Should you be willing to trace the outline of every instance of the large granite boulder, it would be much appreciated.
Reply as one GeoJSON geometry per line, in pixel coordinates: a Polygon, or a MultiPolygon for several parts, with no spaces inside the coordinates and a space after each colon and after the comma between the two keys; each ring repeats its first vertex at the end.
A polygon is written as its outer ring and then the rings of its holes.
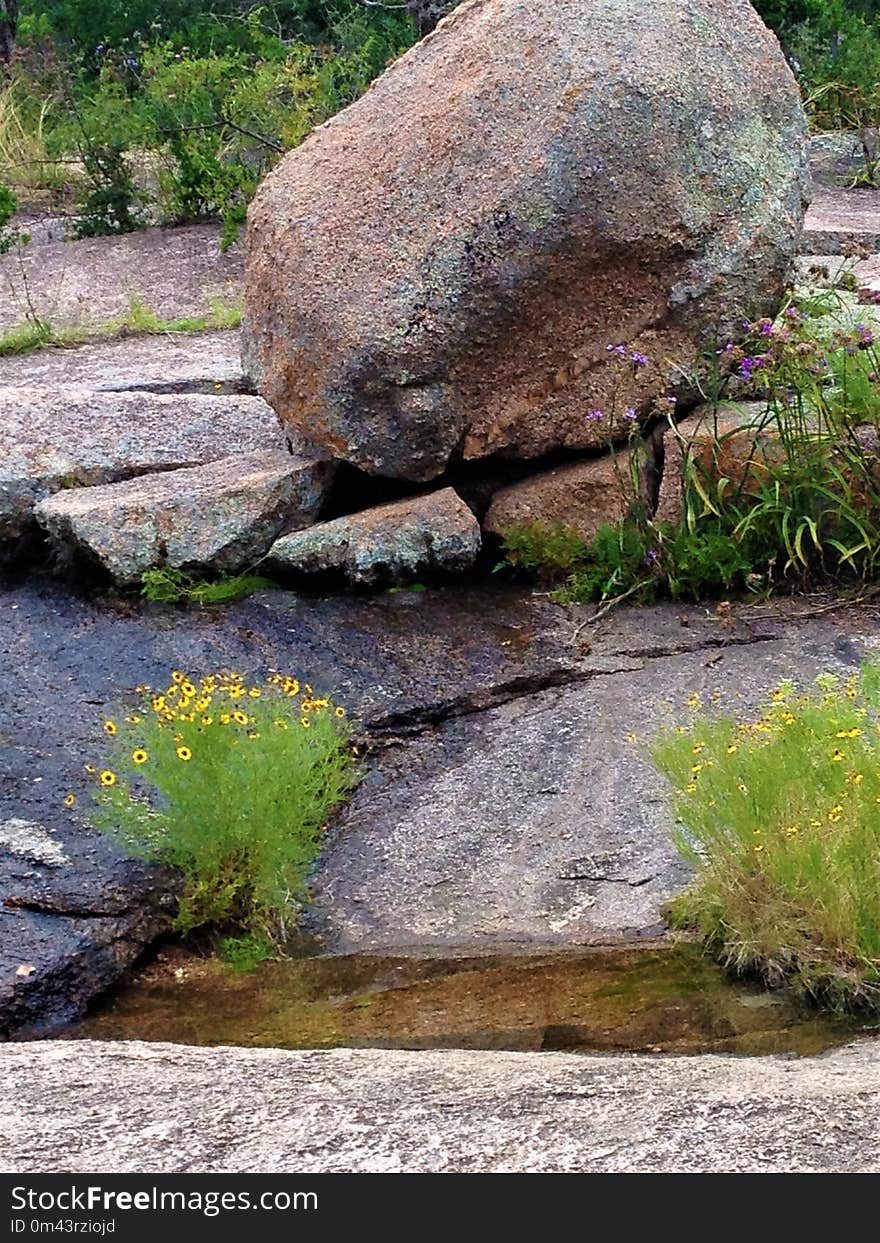
{"type": "Polygon", "coordinates": [[[796,85],[777,43],[747,0],[627,0],[467,0],[432,34],[395,63],[360,100],[316,131],[265,180],[250,211],[244,347],[245,367],[283,420],[329,452],[372,473],[424,481],[438,475],[451,457],[537,456],[558,448],[590,448],[627,428],[627,412],[643,413],[671,379],[706,349],[706,329],[736,337],[743,320],[774,311],[798,241],[807,179],[807,130],[796,85]]]}

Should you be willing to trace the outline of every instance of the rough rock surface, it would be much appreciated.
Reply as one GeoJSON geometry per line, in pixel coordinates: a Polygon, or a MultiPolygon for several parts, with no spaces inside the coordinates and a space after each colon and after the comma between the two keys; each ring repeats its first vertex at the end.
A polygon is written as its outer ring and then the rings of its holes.
{"type": "MultiPolygon", "coordinates": [[[[631,476],[631,461],[629,452],[584,461],[539,473],[496,492],[483,523],[483,530],[502,537],[512,528],[533,523],[545,526],[560,523],[575,531],[588,543],[593,539],[602,525],[615,522],[626,515],[635,500],[636,486],[631,476]]],[[[647,482],[643,476],[639,483],[640,500],[647,501],[647,482]]]]}
{"type": "Polygon", "coordinates": [[[28,354],[0,358],[0,387],[86,388],[98,391],[147,391],[163,393],[240,393],[248,391],[240,361],[240,332],[233,330],[127,337],[83,345],[76,348],[47,348],[28,354]]]}
{"type": "Polygon", "coordinates": [[[481,546],[480,527],[471,511],[451,487],[424,496],[392,503],[324,523],[283,537],[273,545],[267,565],[279,571],[306,573],[339,572],[354,584],[365,585],[411,582],[424,575],[459,572],[473,567],[481,546]]]}
{"type": "Polygon", "coordinates": [[[822,255],[838,254],[848,246],[854,244],[876,251],[880,250],[880,190],[827,188],[817,190],[806,216],[800,247],[803,253],[822,255]]]}
{"type": "Polygon", "coordinates": [[[117,483],[62,491],[36,505],[35,518],[56,542],[71,545],[95,559],[121,584],[137,582],[146,570],[157,567],[185,568],[204,567],[232,573],[259,560],[282,531],[299,529],[313,521],[325,497],[335,468],[333,464],[295,457],[281,448],[226,458],[200,467],[162,472],[117,483]]]}
{"type": "Polygon", "coordinates": [[[107,1173],[532,1172],[879,1172],[876,1136],[880,1125],[880,1064],[875,1043],[865,1042],[813,1059],[617,1055],[529,1054],[496,1052],[351,1050],[296,1052],[128,1043],[58,1042],[0,1047],[0,1073],[14,1086],[0,1115],[0,1149],[5,1173],[107,1173]]]}
{"type": "Polygon", "coordinates": [[[595,406],[623,425],[626,407],[642,407],[669,382],[663,368],[624,366],[608,343],[687,366],[702,349],[706,325],[735,336],[741,320],[775,310],[800,231],[807,166],[806,126],[798,91],[778,44],[745,0],[564,0],[536,7],[532,0],[467,0],[430,36],[397,61],[361,99],[316,131],[266,178],[249,213],[245,339],[246,369],[283,419],[332,453],[371,472],[425,481],[439,474],[454,453],[476,458],[500,452],[523,457],[604,443],[607,428],[584,417],[595,406]]]}
{"type": "Polygon", "coordinates": [[[859,176],[865,176],[869,171],[866,153],[875,156],[880,146],[880,132],[875,128],[859,131],[826,131],[812,134],[810,141],[810,170],[815,186],[833,188],[849,188],[859,176]]]}
{"type": "Polygon", "coordinates": [[[107,483],[150,472],[203,464],[229,455],[283,447],[283,438],[273,411],[259,398],[249,396],[225,397],[194,394],[96,393],[84,388],[46,388],[38,386],[0,389],[0,541],[13,539],[32,525],[34,505],[63,488],[107,483]]]}
{"type": "Polygon", "coordinates": [[[686,452],[705,477],[728,478],[734,487],[742,487],[750,473],[756,485],[760,480],[760,472],[754,463],[779,461],[784,452],[768,414],[767,404],[759,402],[732,402],[716,407],[700,407],[678,424],[675,430],[669,428],[663,435],[663,467],[654,519],[658,522],[680,523],[683,517],[685,456],[686,452]]]}
{"type": "Polygon", "coordinates": [[[223,254],[220,250],[221,227],[210,223],[179,227],[162,227],[123,235],[25,246],[21,252],[0,257],[0,331],[21,323],[34,312],[56,328],[68,326],[95,328],[128,313],[133,299],[139,298],[163,320],[210,314],[217,298],[237,303],[242,291],[242,247],[233,247],[223,254]]]}
{"type": "MultiPolygon", "coordinates": [[[[0,821],[0,1041],[11,1035],[39,1033],[80,1017],[89,1000],[109,987],[153,938],[168,927],[172,911],[168,881],[122,858],[99,835],[67,825],[51,831],[38,822],[15,817],[0,821]]],[[[2,779],[5,786],[10,775],[5,764],[2,779]]],[[[62,796],[57,788],[52,791],[57,802],[62,796]]],[[[35,774],[30,781],[44,780],[35,774]]]]}
{"type": "Polygon", "coordinates": [[[738,712],[735,690],[756,705],[783,676],[809,681],[823,670],[848,671],[858,666],[861,650],[839,627],[816,621],[788,627],[746,622],[714,653],[704,649],[711,628],[694,613],[640,609],[589,635],[593,643],[567,686],[529,691],[485,711],[438,721],[383,757],[339,821],[315,874],[307,925],[333,952],[544,942],[603,942],[655,934],[662,928],[661,907],[690,876],[673,845],[667,792],[641,748],[627,738],[648,739],[669,712],[681,714],[689,694],[698,689],[707,701],[718,687],[738,712]]]}

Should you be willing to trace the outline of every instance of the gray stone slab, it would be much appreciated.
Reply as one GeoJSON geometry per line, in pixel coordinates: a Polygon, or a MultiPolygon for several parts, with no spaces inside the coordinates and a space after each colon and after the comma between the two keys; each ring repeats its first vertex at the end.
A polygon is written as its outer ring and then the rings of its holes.
{"type": "Polygon", "coordinates": [[[0,388],[22,386],[60,388],[71,386],[103,391],[202,392],[207,394],[248,392],[240,361],[240,334],[237,329],[224,331],[127,337],[92,343],[73,348],[47,348],[22,355],[0,357],[0,388]]]}
{"type": "Polygon", "coordinates": [[[0,388],[0,541],[14,539],[30,526],[34,504],[63,488],[107,483],[150,472],[203,464],[233,454],[283,447],[284,442],[274,412],[259,398],[247,396],[208,396],[196,394],[94,393],[84,388],[0,388]]]}
{"type": "Polygon", "coordinates": [[[818,1058],[702,1056],[688,1057],[451,1051],[340,1050],[303,1052],[80,1041],[5,1045],[0,1050],[0,1074],[16,1088],[7,1094],[0,1120],[0,1149],[5,1173],[167,1173],[518,1172],[845,1172],[880,1172],[876,1138],[880,1124],[880,1063],[875,1042],[864,1042],[818,1058]]]}
{"type": "Polygon", "coordinates": [[[339,573],[356,585],[380,585],[411,582],[424,575],[461,572],[473,567],[481,547],[480,526],[470,509],[451,487],[427,495],[394,502],[329,521],[281,538],[272,548],[266,564],[276,572],[339,573]]]}
{"type": "Polygon", "coordinates": [[[219,248],[221,228],[211,223],[185,226],[153,228],[125,235],[28,246],[0,258],[0,331],[21,323],[33,313],[57,328],[69,326],[94,328],[127,313],[133,299],[141,299],[158,317],[169,319],[210,314],[215,300],[237,301],[241,298],[243,258],[241,245],[222,253],[219,248]]]}
{"type": "Polygon", "coordinates": [[[655,934],[662,929],[662,906],[690,878],[674,847],[668,790],[630,735],[646,740],[670,712],[686,717],[686,698],[699,690],[708,702],[716,689],[725,691],[731,711],[740,711],[733,691],[757,705],[784,676],[809,681],[824,670],[848,671],[859,664],[860,650],[835,624],[812,622],[712,655],[703,651],[637,656],[635,644],[613,667],[591,673],[586,659],[582,684],[527,695],[476,716],[449,721],[388,752],[358,792],[336,829],[315,875],[307,926],[333,951],[407,950],[414,947],[552,942],[600,943],[655,934]]]}
{"type": "Polygon", "coordinates": [[[324,500],[336,469],[334,464],[295,457],[284,448],[223,458],[199,467],[155,473],[118,483],[63,490],[36,505],[35,518],[54,541],[88,554],[121,584],[136,584],[147,570],[155,568],[206,568],[233,573],[260,560],[280,533],[310,525],[324,500]]]}
{"type": "Polygon", "coordinates": [[[802,254],[837,255],[851,242],[866,247],[873,252],[880,250],[880,190],[866,189],[841,189],[818,187],[806,215],[800,248],[802,254]]]}

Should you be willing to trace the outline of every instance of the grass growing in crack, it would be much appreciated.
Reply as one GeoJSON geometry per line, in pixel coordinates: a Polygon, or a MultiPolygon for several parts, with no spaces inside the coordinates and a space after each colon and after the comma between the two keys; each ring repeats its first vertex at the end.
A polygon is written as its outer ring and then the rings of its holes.
{"type": "Polygon", "coordinates": [[[103,722],[110,749],[100,762],[85,768],[93,780],[94,826],[111,835],[129,854],[168,865],[182,872],[183,885],[175,926],[182,932],[211,925],[240,939],[228,952],[239,963],[253,959],[259,946],[282,946],[306,897],[307,879],[329,818],[355,785],[358,771],[344,709],[292,677],[273,675],[262,685],[247,685],[239,674],[222,672],[199,679],[175,670],[167,687],[155,692],[144,686],[141,706],[103,722]]]}
{"type": "Polygon", "coordinates": [[[211,580],[202,579],[182,571],[168,568],[147,570],[142,577],[141,593],[146,600],[159,603],[193,603],[202,605],[226,603],[245,598],[260,590],[274,588],[278,585],[272,580],[255,574],[223,575],[211,580]]]}
{"type": "Polygon", "coordinates": [[[131,335],[153,335],[191,333],[233,329],[240,326],[243,313],[241,303],[221,298],[213,299],[211,314],[167,319],[157,315],[139,295],[133,295],[126,312],[121,316],[93,325],[78,325],[55,328],[48,321],[33,317],[0,333],[0,356],[20,355],[49,346],[69,348],[103,339],[111,339],[131,335]]]}
{"type": "Polygon", "coordinates": [[[834,1010],[880,1009],[880,665],[868,665],[843,682],[831,674],[820,675],[812,689],[801,694],[790,681],[777,686],[758,716],[747,720],[705,711],[699,693],[690,697],[690,723],[664,729],[650,746],[653,763],[673,785],[679,849],[698,871],[693,889],[670,905],[674,923],[695,928],[720,960],[737,972],[758,972],[773,986],[788,981],[801,993],[834,1010]]]}

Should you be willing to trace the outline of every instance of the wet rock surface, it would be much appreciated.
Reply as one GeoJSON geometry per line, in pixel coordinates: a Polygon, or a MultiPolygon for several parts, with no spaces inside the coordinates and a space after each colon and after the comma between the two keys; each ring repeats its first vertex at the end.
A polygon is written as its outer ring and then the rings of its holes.
{"type": "Polygon", "coordinates": [[[879,1172],[875,1137],[880,1123],[880,1068],[874,1043],[864,1043],[815,1059],[755,1058],[745,1068],[741,1058],[507,1053],[502,1052],[349,1050],[296,1052],[86,1042],[4,1046],[0,1051],[0,1070],[15,1086],[0,1116],[0,1140],[5,1168],[16,1173],[135,1172],[261,1173],[376,1172],[879,1172]]]}
{"type": "MultiPolygon", "coordinates": [[[[89,1001],[111,985],[151,940],[168,927],[173,909],[171,880],[120,857],[101,836],[61,821],[57,814],[47,817],[58,825],[49,831],[41,821],[14,817],[0,821],[0,1040],[12,1035],[40,1035],[80,1017],[89,1001]]],[[[1,764],[4,801],[10,776],[6,763],[1,764]]],[[[61,802],[56,787],[53,799],[61,802]]],[[[44,780],[33,776],[32,784],[44,780]]]]}
{"type": "Polygon", "coordinates": [[[719,648],[707,651],[691,628],[679,625],[678,641],[661,635],[671,619],[665,610],[639,610],[629,623],[645,629],[628,637],[622,616],[595,634],[591,653],[582,657],[568,686],[526,692],[478,715],[448,720],[389,751],[356,793],[316,871],[307,926],[333,951],[401,949],[418,945],[595,942],[654,935],[663,928],[662,907],[690,878],[673,844],[667,789],[630,735],[649,739],[668,713],[682,714],[688,695],[699,690],[708,702],[716,688],[731,697],[738,691],[754,704],[783,676],[809,680],[824,669],[852,670],[859,662],[859,647],[833,623],[745,627],[719,648]]]}
{"type": "Polygon", "coordinates": [[[0,821],[22,820],[48,832],[93,887],[84,901],[74,896],[64,869],[22,860],[20,847],[2,846],[3,1021],[8,1031],[21,1026],[21,996],[39,997],[40,1020],[47,1026],[73,1016],[162,925],[145,895],[157,889],[84,827],[82,764],[101,757],[100,720],[140,683],[164,684],[173,666],[202,671],[227,665],[251,675],[276,670],[301,674],[345,704],[375,742],[369,772],[350,808],[333,829],[316,875],[308,930],[329,949],[482,944],[612,941],[659,931],[661,902],[688,879],[670,844],[671,824],[661,788],[626,733],[652,730],[666,699],[679,704],[693,689],[735,686],[753,700],[784,675],[810,677],[821,669],[854,669],[866,647],[880,643],[880,622],[867,610],[807,622],[748,613],[721,620],[705,609],[674,606],[618,612],[576,633],[589,611],[565,610],[523,590],[466,586],[358,597],[320,597],[271,590],[229,606],[188,610],[133,601],[83,600],[47,583],[34,582],[3,593],[0,642],[0,821]],[[20,904],[46,880],[55,888],[51,905],[20,904]],[[72,812],[62,805],[68,790],[80,796],[72,812]],[[26,978],[14,973],[28,961],[38,969],[26,978]],[[98,934],[123,947],[115,958],[98,934]],[[106,892],[117,893],[118,906],[107,908],[106,892]]]}

